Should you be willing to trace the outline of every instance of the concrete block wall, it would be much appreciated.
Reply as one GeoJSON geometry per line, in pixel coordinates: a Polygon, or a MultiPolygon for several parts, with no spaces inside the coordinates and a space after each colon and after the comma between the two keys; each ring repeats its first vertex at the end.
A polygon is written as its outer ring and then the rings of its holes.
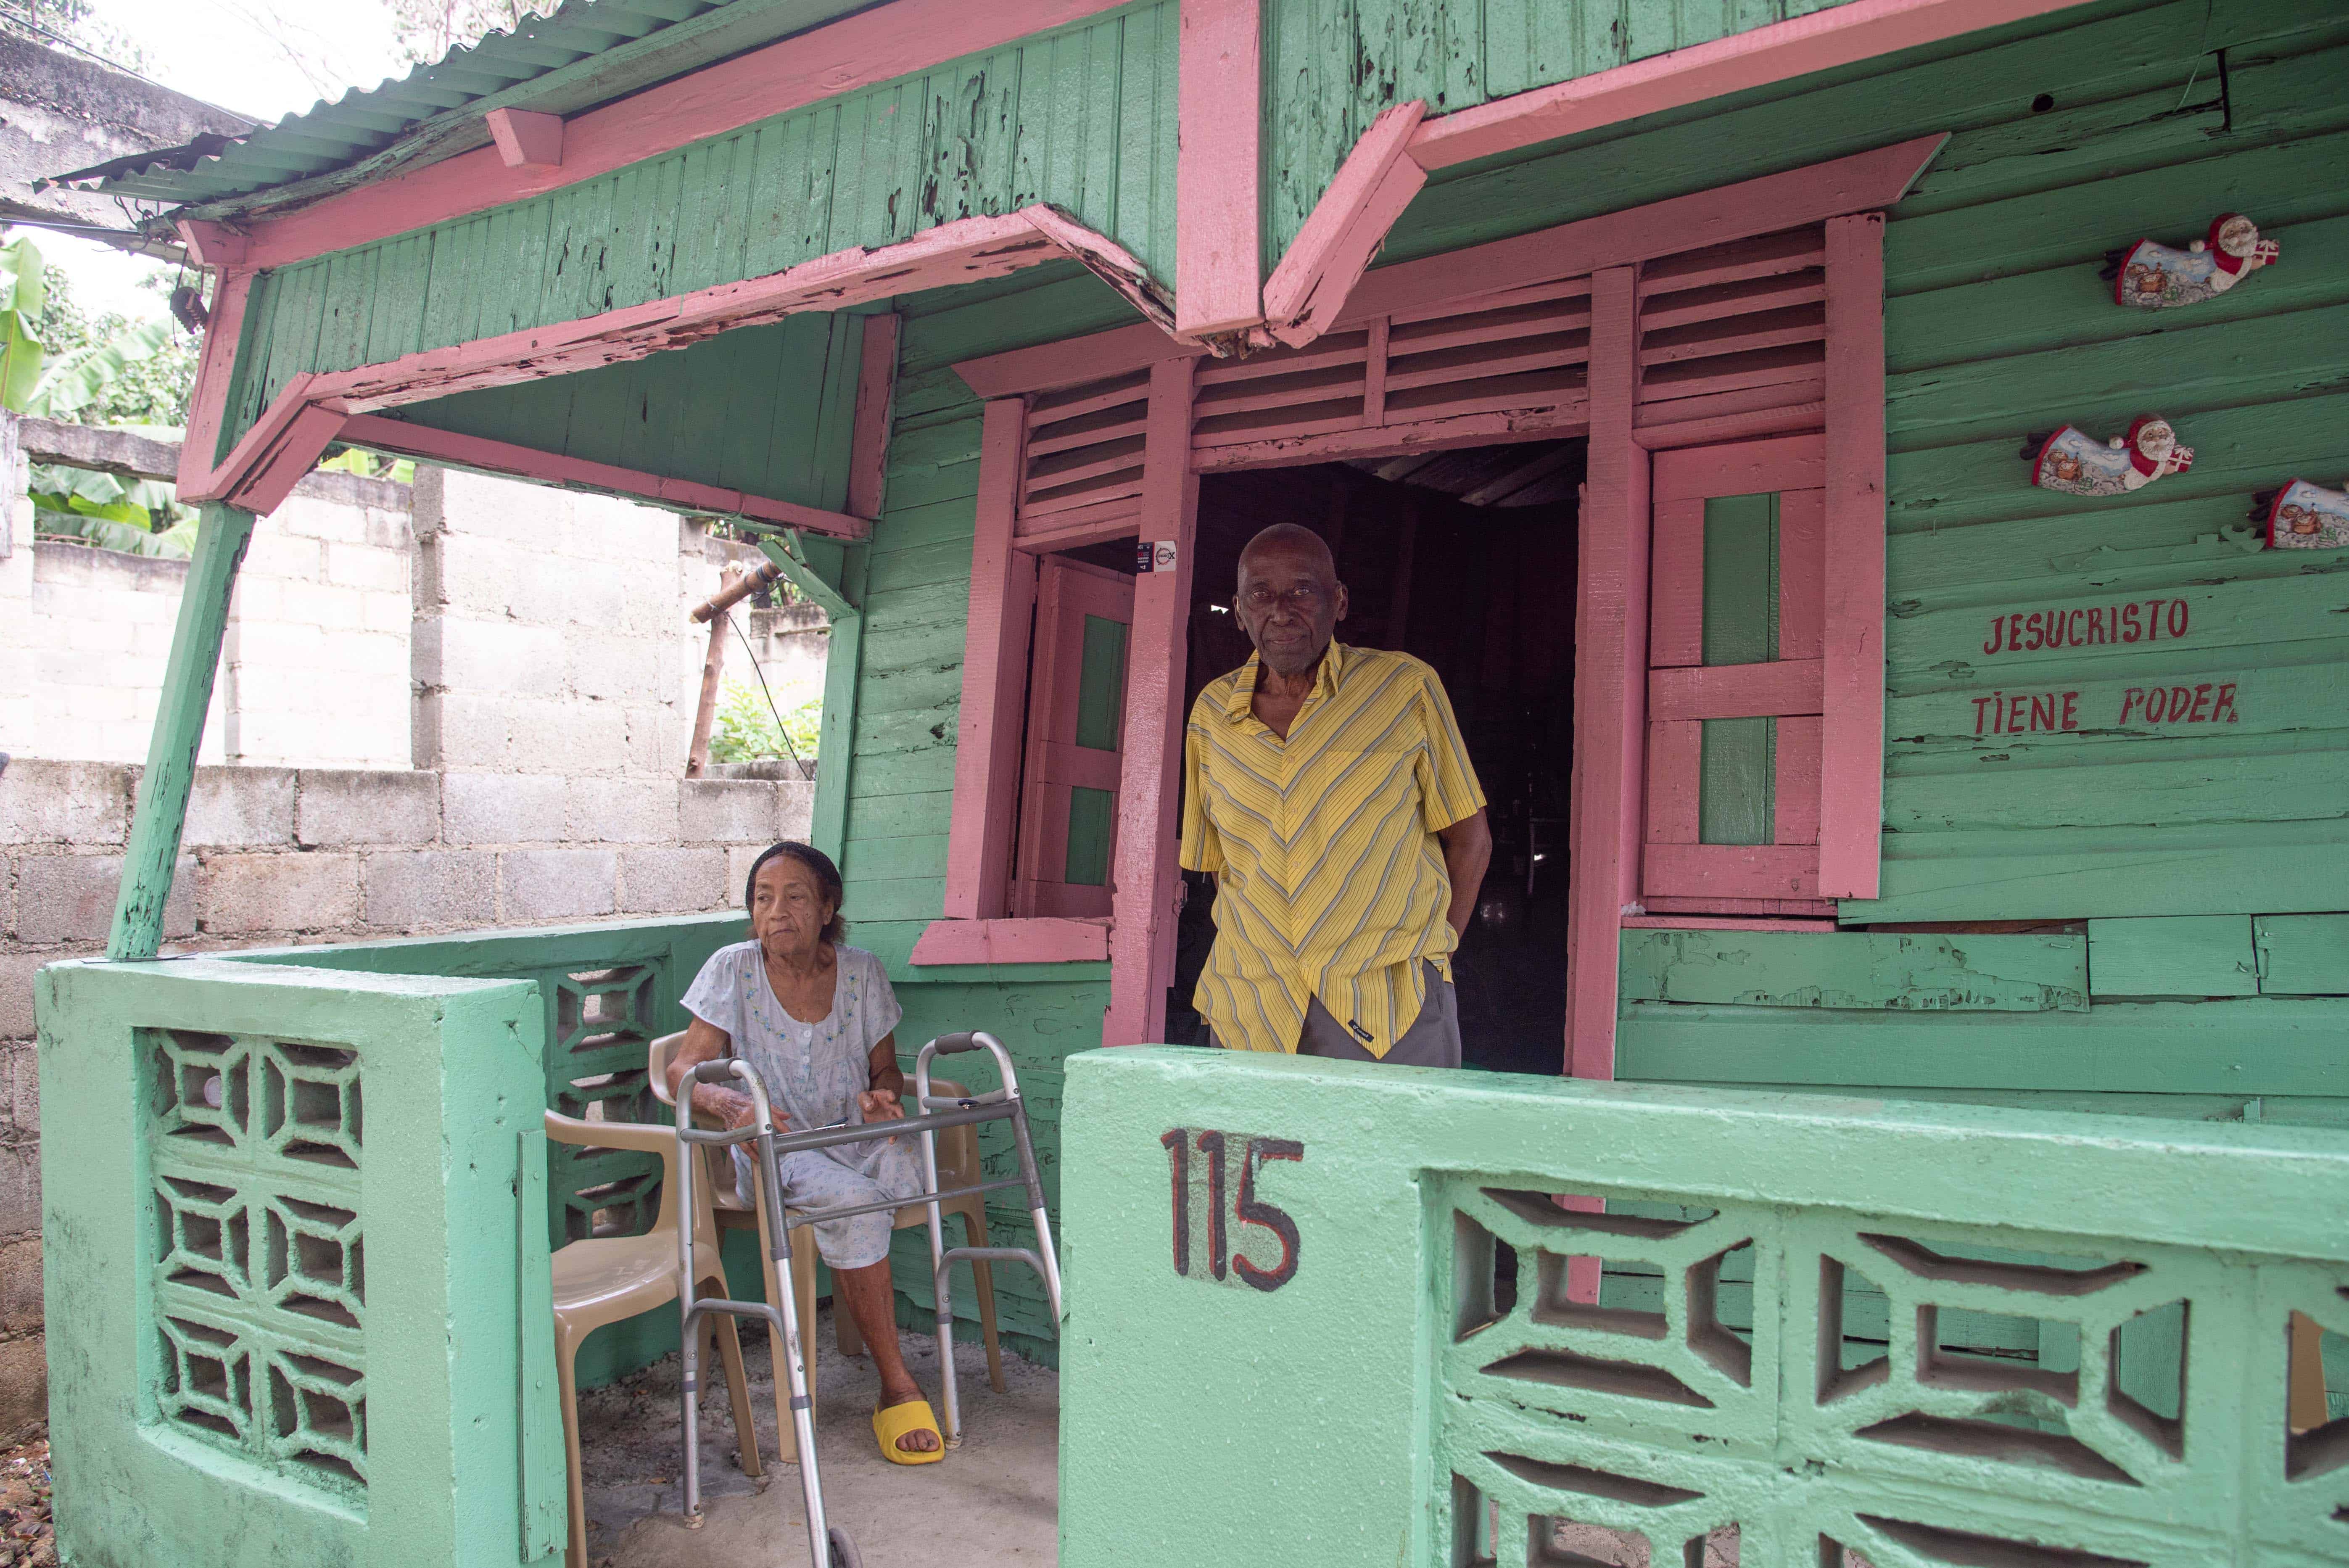
{"type": "MultiPolygon", "coordinates": [[[[808,833],[814,784],[759,779],[547,775],[504,773],[220,766],[198,769],[177,880],[166,913],[166,954],[250,946],[348,940],[626,916],[695,913],[733,906],[749,861],[769,843],[808,833]]],[[[46,1409],[41,1343],[39,1127],[31,978],[45,962],[102,951],[111,920],[141,768],[115,763],[16,760],[0,772],[0,1447],[37,1428],[46,1409]]]]}

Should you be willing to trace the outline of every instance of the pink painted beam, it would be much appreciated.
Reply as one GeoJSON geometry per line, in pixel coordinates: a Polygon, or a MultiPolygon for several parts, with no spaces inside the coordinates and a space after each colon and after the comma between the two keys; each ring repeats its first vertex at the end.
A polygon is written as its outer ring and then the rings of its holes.
{"type": "Polygon", "coordinates": [[[254,462],[220,499],[258,515],[271,514],[323,458],[328,446],[337,439],[347,421],[343,414],[305,403],[285,421],[254,462]]]}
{"type": "Polygon", "coordinates": [[[1821,797],[1822,721],[1818,716],[1790,716],[1778,719],[1775,748],[1774,807],[1773,841],[1780,846],[1817,844],[1821,797]]]}
{"type": "Polygon", "coordinates": [[[1135,325],[957,362],[952,368],[979,398],[993,399],[1102,380],[1142,370],[1168,358],[1200,357],[1206,352],[1200,345],[1180,342],[1150,325],[1135,325]]]}
{"type": "Polygon", "coordinates": [[[484,118],[501,158],[507,168],[558,168],[564,161],[564,119],[557,114],[500,108],[489,111],[484,118]]]}
{"type": "Polygon", "coordinates": [[[1126,0],[896,0],[745,53],[566,120],[561,165],[509,167],[497,146],[483,147],[254,223],[250,264],[265,268],[356,246],[563,189],[777,115],[1113,10],[1126,0]]]}
{"type": "Polygon", "coordinates": [[[1178,88],[1176,331],[1185,338],[1200,342],[1245,331],[1262,321],[1259,143],[1262,122],[1259,0],[1181,0],[1178,88]]]}
{"type": "Polygon", "coordinates": [[[1650,845],[1646,851],[1645,884],[1661,893],[1689,898],[1816,898],[1818,848],[1808,846],[1698,845],[1650,845]]]}
{"type": "Polygon", "coordinates": [[[1104,961],[1109,958],[1108,920],[1076,918],[942,919],[930,922],[912,950],[909,961],[916,966],[975,964],[1049,963],[1104,961]]]}
{"type": "Polygon", "coordinates": [[[1185,712],[1184,707],[1199,481],[1189,456],[1195,359],[1174,359],[1153,367],[1140,538],[1174,543],[1176,565],[1137,576],[1130,646],[1113,885],[1111,992],[1102,1033],[1105,1046],[1164,1040],[1165,992],[1173,981],[1179,879],[1176,809],[1185,712]]]}
{"type": "Polygon", "coordinates": [[[902,320],[895,312],[864,317],[860,358],[860,371],[854,412],[846,509],[856,517],[876,520],[881,516],[902,320]]]}
{"type": "Polygon", "coordinates": [[[1834,919],[1775,918],[1750,916],[1692,916],[1643,914],[1624,917],[1625,929],[1830,931],[1837,927],[1834,919]]]}
{"type": "Polygon", "coordinates": [[[1819,713],[1821,707],[1822,660],[1814,659],[1694,668],[1656,669],[1649,672],[1648,717],[1658,722],[1682,721],[1819,713]]]}
{"type": "MultiPolygon", "coordinates": [[[[1687,914],[1733,918],[1741,920],[1752,917],[1826,918],[1831,926],[1837,909],[1834,901],[1813,898],[1747,898],[1713,896],[1696,898],[1652,895],[1642,898],[1643,912],[1666,915],[1687,914]]],[[[1627,915],[1626,925],[1633,923],[1627,915]]]]}
{"type": "Polygon", "coordinates": [[[217,457],[235,360],[254,275],[248,271],[229,271],[222,275],[215,289],[191,398],[188,428],[182,443],[177,479],[183,499],[191,499],[194,491],[210,475],[217,457]]]}
{"type": "Polygon", "coordinates": [[[354,415],[345,421],[339,440],[375,450],[551,484],[712,514],[733,515],[851,541],[869,536],[870,524],[863,518],[709,485],[671,478],[462,433],[450,432],[377,415],[354,415]]]}
{"type": "Polygon", "coordinates": [[[1338,326],[1484,293],[1495,293],[1580,273],[1720,244],[1847,213],[1887,207],[1897,202],[1948,139],[1937,134],[1850,156],[1508,238],[1461,251],[1384,267],[1364,276],[1336,322],[1338,326]]]}
{"type": "Polygon", "coordinates": [[[1040,233],[1126,298],[1147,321],[1170,334],[1176,329],[1175,301],[1133,253],[1048,204],[1036,204],[1020,210],[1020,215],[1040,233]]]}
{"type": "Polygon", "coordinates": [[[1649,724],[1647,798],[1645,811],[1645,839],[1648,844],[1696,844],[1701,833],[1702,722],[1685,721],[1652,722],[1649,724]]]}
{"type": "Polygon", "coordinates": [[[1826,716],[1823,732],[1818,892],[1836,898],[1873,898],[1878,895],[1885,706],[1886,514],[1882,214],[1874,213],[1830,220],[1826,226],[1827,402],[1824,552],[1829,566],[1825,602],[1826,716]]]}
{"type": "Polygon", "coordinates": [[[1847,4],[1487,103],[1430,121],[1413,137],[1413,160],[1431,171],[1973,32],[2069,8],[2082,0],[1854,0],[1847,4]]]}
{"type": "Polygon", "coordinates": [[[1610,1078],[1613,1075],[1620,919],[1636,905],[1640,867],[1648,633],[1650,532],[1649,457],[1632,440],[1632,419],[1639,397],[1636,267],[1617,265],[1593,275],[1589,373],[1591,419],[1585,504],[1581,508],[1576,650],[1566,1069],[1576,1077],[1610,1078]]]}
{"type": "Polygon", "coordinates": [[[1825,448],[1817,435],[1795,435],[1703,449],[1660,453],[1653,459],[1654,495],[1659,504],[1692,499],[1818,488],[1825,471],[1825,448]]]}
{"type": "Polygon", "coordinates": [[[1016,794],[1029,670],[1030,623],[1037,585],[1036,558],[1014,547],[1014,517],[1022,462],[1025,409],[1019,399],[989,400],[984,411],[970,593],[943,913],[950,920],[998,919],[1008,914],[1016,794]]]}
{"type": "Polygon", "coordinates": [[[190,218],[178,219],[175,227],[192,261],[201,268],[239,269],[247,266],[248,240],[243,233],[222,223],[190,218]]]}
{"type": "Polygon", "coordinates": [[[209,465],[191,477],[185,460],[193,450],[192,443],[183,444],[179,496],[183,503],[196,504],[226,500],[236,485],[267,461],[310,403],[310,393],[320,379],[308,372],[296,375],[216,466],[209,465]]]}
{"type": "Polygon", "coordinates": [[[1345,303],[1405,207],[1425,184],[1426,172],[1405,155],[1409,142],[1421,125],[1427,105],[1413,99],[1381,112],[1350,151],[1266,285],[1263,309],[1268,331],[1283,343],[1299,347],[1319,336],[1345,303]]]}

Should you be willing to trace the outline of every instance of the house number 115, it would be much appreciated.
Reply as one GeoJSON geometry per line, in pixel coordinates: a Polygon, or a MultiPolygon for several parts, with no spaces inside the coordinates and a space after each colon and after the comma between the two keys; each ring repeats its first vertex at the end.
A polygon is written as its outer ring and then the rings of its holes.
{"type": "Polygon", "coordinates": [[[1257,1179],[1268,1161],[1302,1161],[1305,1153],[1299,1141],[1178,1127],[1166,1131],[1160,1139],[1170,1158],[1173,1263],[1177,1275],[1246,1285],[1263,1292],[1276,1291],[1294,1278],[1299,1265],[1299,1234],[1295,1220],[1284,1210],[1257,1198],[1257,1179]],[[1204,1231],[1204,1262],[1195,1255],[1195,1217],[1204,1231]],[[1277,1262],[1265,1257],[1278,1242],[1277,1262]],[[1259,1241],[1257,1231],[1268,1233],[1268,1240],[1259,1241]]]}

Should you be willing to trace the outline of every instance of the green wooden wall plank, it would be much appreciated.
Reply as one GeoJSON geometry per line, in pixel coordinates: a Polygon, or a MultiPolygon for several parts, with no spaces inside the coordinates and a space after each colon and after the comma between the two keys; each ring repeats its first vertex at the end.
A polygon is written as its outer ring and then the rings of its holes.
{"type": "Polygon", "coordinates": [[[2253,921],[2260,975],[2259,989],[2264,994],[2349,996],[2349,913],[2305,915],[2262,915],[2253,921]]]}
{"type": "Polygon", "coordinates": [[[2127,747],[2130,760],[2086,756],[2081,749],[2044,749],[2028,767],[1986,762],[1963,774],[1903,774],[1886,810],[1886,821],[1899,834],[1951,830],[2047,830],[2212,826],[2236,823],[2253,814],[2280,821],[2339,819],[2349,798],[2349,734],[2336,732],[2310,739],[2327,749],[2259,756],[2234,751],[2186,758],[2143,758],[2141,745],[2127,747]]]}
{"type": "Polygon", "coordinates": [[[2284,822],[2152,828],[1889,835],[1885,838],[1881,899],[1844,904],[1845,917],[1876,920],[1956,920],[2016,917],[2071,919],[2123,911],[2135,915],[2236,913],[2250,904],[2280,912],[2323,911],[2336,906],[2349,879],[2349,828],[2337,822],[2284,822]]]}
{"type": "Polygon", "coordinates": [[[1918,1088],[2110,1092],[2122,1085],[2137,1093],[2349,1096],[2349,1002],[2255,998],[2240,1001],[2101,1003],[2082,1013],[1955,1012],[1930,1017],[1868,1012],[1633,1003],[1624,1008],[1618,1030],[1617,1075],[1622,1079],[1720,1084],[1771,1083],[1873,1086],[1898,1094],[1918,1088]]]}
{"type": "Polygon", "coordinates": [[[2178,997],[2250,996],[2261,991],[2250,916],[2094,919],[2086,923],[2091,991],[2095,997],[2178,997]]]}
{"type": "Polygon", "coordinates": [[[1886,1009],[1906,1012],[2084,1012],[2088,1004],[2087,940],[2080,936],[2019,934],[1921,934],[1656,929],[1624,932],[1619,992],[1625,1002],[1653,1001],[1803,1008],[1886,1009]]]}

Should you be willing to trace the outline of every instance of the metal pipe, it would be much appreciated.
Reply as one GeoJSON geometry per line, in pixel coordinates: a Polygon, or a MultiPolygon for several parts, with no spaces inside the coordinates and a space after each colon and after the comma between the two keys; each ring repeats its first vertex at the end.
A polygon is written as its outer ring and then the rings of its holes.
{"type": "Polygon", "coordinates": [[[691,611],[690,618],[697,624],[705,623],[751,595],[778,582],[783,575],[780,566],[769,562],[750,571],[740,581],[724,587],[717,594],[691,611]]]}

